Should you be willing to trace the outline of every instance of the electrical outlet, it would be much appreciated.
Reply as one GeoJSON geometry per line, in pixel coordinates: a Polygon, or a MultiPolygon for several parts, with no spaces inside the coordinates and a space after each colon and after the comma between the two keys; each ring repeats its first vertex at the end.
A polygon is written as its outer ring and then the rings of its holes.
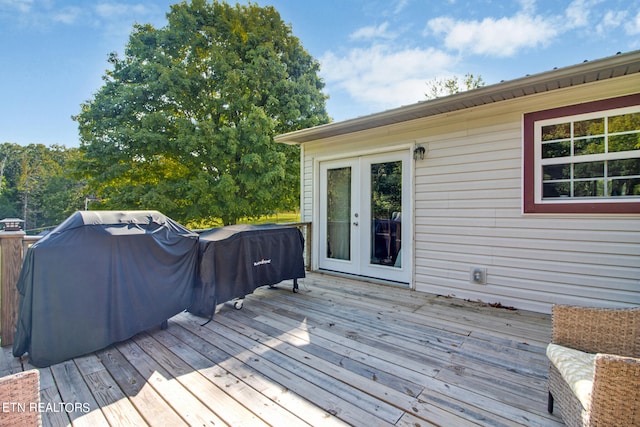
{"type": "Polygon", "coordinates": [[[471,267],[470,270],[470,282],[474,284],[486,284],[486,281],[487,269],[482,267],[471,267]]]}

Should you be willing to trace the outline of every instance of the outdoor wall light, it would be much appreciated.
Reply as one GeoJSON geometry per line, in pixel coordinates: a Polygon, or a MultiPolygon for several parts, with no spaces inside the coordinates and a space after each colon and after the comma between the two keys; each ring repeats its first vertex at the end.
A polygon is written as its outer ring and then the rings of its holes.
{"type": "Polygon", "coordinates": [[[413,154],[414,161],[415,160],[423,160],[425,156],[425,148],[422,146],[418,146],[414,149],[413,154]]]}

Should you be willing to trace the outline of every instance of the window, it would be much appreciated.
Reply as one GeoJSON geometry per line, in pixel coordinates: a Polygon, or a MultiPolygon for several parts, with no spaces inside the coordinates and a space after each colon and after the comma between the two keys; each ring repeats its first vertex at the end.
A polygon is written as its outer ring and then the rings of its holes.
{"type": "Polygon", "coordinates": [[[524,120],[524,213],[640,213],[640,94],[624,97],[526,114],[524,120]]]}

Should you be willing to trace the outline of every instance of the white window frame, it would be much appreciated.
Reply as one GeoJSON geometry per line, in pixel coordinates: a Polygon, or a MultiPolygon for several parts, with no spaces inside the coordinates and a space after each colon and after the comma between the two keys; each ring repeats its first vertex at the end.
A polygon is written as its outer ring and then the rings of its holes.
{"type": "MultiPolygon", "coordinates": [[[[601,161],[640,158],[640,150],[623,151],[608,153],[608,137],[627,133],[628,132],[608,134],[608,117],[632,113],[640,113],[640,105],[633,106],[553,118],[536,121],[534,125],[534,176],[535,200],[536,204],[556,204],[579,203],[620,203],[639,202],[640,196],[607,196],[605,190],[605,195],[600,197],[575,197],[543,198],[543,179],[542,172],[543,166],[557,164],[565,164],[588,163],[601,161]],[[573,123],[597,118],[604,118],[604,127],[605,153],[573,156],[573,152],[568,157],[542,158],[542,128],[546,126],[571,122],[571,146],[573,151],[573,123]]],[[[571,183],[575,182],[573,177],[570,178],[571,183]]],[[[603,177],[606,185],[607,177],[603,177]]]]}

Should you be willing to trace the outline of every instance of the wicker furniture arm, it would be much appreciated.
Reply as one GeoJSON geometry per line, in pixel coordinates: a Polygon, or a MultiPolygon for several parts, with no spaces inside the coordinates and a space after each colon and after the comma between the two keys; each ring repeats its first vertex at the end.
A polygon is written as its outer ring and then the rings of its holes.
{"type": "Polygon", "coordinates": [[[596,358],[596,364],[589,417],[590,425],[609,426],[640,426],[640,358],[635,358],[603,354],[599,354],[596,358]]]}
{"type": "Polygon", "coordinates": [[[2,402],[3,410],[0,414],[0,425],[5,426],[42,426],[42,421],[39,409],[40,395],[39,370],[30,370],[10,375],[0,378],[0,402],[2,402]]]}
{"type": "Polygon", "coordinates": [[[577,307],[556,305],[552,310],[552,343],[582,351],[597,354],[590,402],[587,408],[583,406],[554,365],[550,365],[549,380],[549,397],[548,410],[552,413],[555,402],[566,425],[571,426],[640,426],[640,307],[619,309],[577,307]]]}
{"type": "Polygon", "coordinates": [[[556,305],[552,307],[552,343],[591,353],[604,353],[635,357],[640,357],[640,308],[599,308],[556,305]]]}

